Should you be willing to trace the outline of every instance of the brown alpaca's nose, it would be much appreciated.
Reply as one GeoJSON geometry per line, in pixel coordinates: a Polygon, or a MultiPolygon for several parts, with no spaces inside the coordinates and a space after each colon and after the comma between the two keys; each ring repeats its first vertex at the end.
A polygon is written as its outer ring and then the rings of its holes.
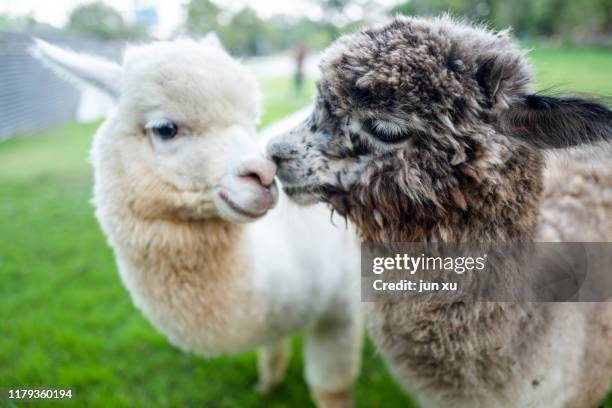
{"type": "Polygon", "coordinates": [[[267,154],[268,158],[274,162],[277,166],[281,166],[285,162],[291,160],[294,152],[292,152],[288,149],[286,147],[281,141],[274,140],[268,144],[267,150],[267,154]]]}
{"type": "Polygon", "coordinates": [[[246,160],[239,166],[238,176],[252,179],[264,187],[268,187],[273,184],[277,169],[276,165],[272,161],[261,158],[252,158],[246,160]]]}

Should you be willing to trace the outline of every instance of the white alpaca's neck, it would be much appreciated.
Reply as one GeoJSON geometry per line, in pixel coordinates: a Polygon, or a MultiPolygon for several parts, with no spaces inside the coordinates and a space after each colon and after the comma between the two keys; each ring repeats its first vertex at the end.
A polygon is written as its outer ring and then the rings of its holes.
{"type": "Polygon", "coordinates": [[[259,341],[265,327],[266,306],[255,291],[252,273],[244,249],[244,227],[216,219],[198,222],[182,222],[138,219],[132,214],[118,213],[116,208],[110,211],[99,206],[97,215],[115,252],[122,280],[129,291],[135,304],[151,322],[175,344],[181,348],[207,355],[250,348],[253,341],[259,341]]]}
{"type": "Polygon", "coordinates": [[[340,285],[345,285],[344,295],[349,297],[355,283],[348,273],[354,273],[358,259],[353,232],[338,230],[330,224],[326,208],[301,209],[283,199],[277,208],[261,220],[251,224],[240,225],[217,219],[201,221],[180,221],[176,219],[149,219],[135,215],[131,204],[109,188],[97,173],[96,188],[96,214],[114,250],[121,277],[135,304],[160,332],[164,333],[172,343],[184,349],[206,355],[211,355],[241,351],[267,343],[303,328],[323,314],[338,295],[340,285]],[[337,259],[337,253],[350,254],[354,254],[347,259],[337,259]]]}

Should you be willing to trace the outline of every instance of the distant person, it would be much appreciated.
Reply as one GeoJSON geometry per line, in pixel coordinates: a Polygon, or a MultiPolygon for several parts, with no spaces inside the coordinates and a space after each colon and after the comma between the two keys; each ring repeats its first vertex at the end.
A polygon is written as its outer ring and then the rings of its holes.
{"type": "Polygon", "coordinates": [[[295,69],[294,82],[296,93],[300,94],[303,87],[304,79],[304,64],[307,52],[305,45],[297,45],[293,51],[293,55],[295,63],[295,69]]]}

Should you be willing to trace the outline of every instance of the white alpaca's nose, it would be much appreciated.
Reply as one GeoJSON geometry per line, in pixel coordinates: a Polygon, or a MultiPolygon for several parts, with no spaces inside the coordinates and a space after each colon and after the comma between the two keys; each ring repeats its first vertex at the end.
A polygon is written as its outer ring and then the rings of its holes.
{"type": "Polygon", "coordinates": [[[277,169],[276,164],[269,160],[262,158],[253,157],[245,160],[238,166],[238,174],[239,176],[253,179],[264,187],[268,187],[273,184],[277,169]]]}
{"type": "Polygon", "coordinates": [[[268,160],[257,156],[253,156],[243,160],[227,174],[223,178],[213,198],[221,216],[229,221],[242,223],[249,222],[261,217],[274,207],[278,200],[278,188],[275,182],[276,165],[268,160]]]}

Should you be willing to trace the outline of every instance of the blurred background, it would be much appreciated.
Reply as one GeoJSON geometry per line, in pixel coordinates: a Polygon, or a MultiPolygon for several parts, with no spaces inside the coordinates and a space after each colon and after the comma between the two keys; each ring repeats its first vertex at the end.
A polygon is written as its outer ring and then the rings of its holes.
{"type": "MultiPolygon", "coordinates": [[[[260,129],[307,105],[311,100],[320,52],[340,35],[397,15],[435,15],[448,12],[501,29],[510,27],[529,53],[536,75],[538,89],[561,93],[568,90],[612,97],[612,0],[408,0],[303,0],[281,1],[257,0],[108,0],[97,2],[73,0],[0,0],[0,387],[69,387],[75,389],[75,406],[302,406],[310,404],[301,371],[300,338],[296,338],[288,381],[274,394],[262,398],[253,391],[256,377],[255,354],[205,360],[175,350],[146,321],[132,305],[117,276],[113,258],[94,219],[90,200],[92,175],[87,159],[92,134],[111,107],[110,101],[90,88],[77,89],[46,70],[26,53],[33,35],[70,48],[119,60],[125,44],[186,36],[198,38],[214,30],[230,53],[241,58],[259,79],[265,99],[260,129]]],[[[412,406],[412,401],[399,390],[370,343],[366,345],[356,398],[359,406],[412,406]]],[[[612,394],[604,406],[612,408],[612,394]]]]}

